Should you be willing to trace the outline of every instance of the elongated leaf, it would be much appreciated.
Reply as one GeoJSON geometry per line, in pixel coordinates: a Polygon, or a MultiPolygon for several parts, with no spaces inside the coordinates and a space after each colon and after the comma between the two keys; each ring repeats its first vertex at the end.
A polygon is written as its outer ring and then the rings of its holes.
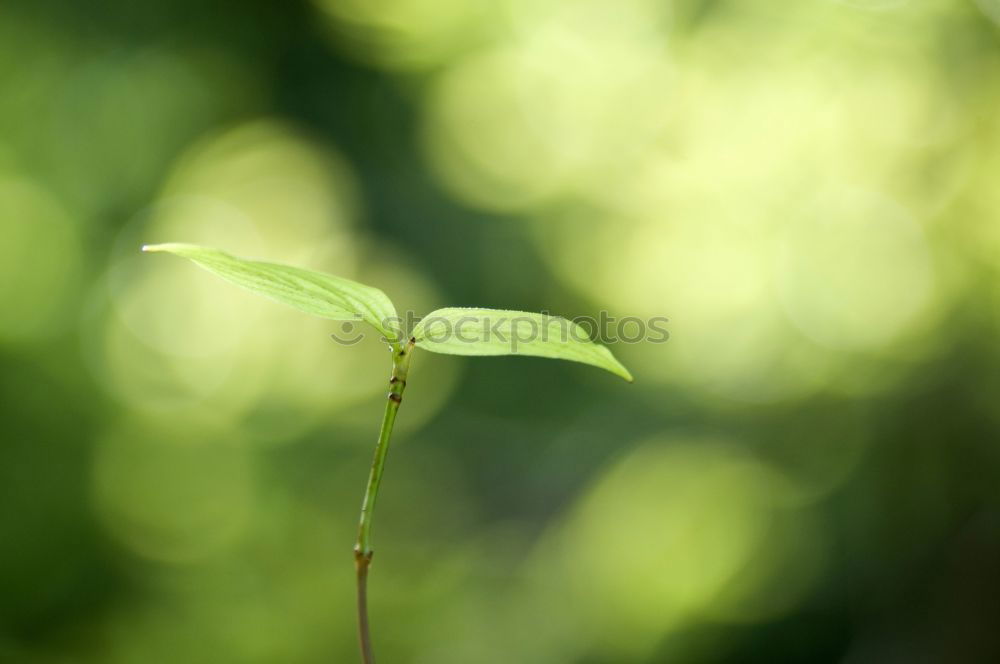
{"type": "Polygon", "coordinates": [[[190,244],[168,243],[143,246],[144,252],[166,252],[187,258],[207,270],[237,285],[316,316],[336,320],[364,320],[373,326],[391,341],[397,341],[398,333],[392,329],[393,322],[398,320],[392,303],[382,291],[344,278],[285,265],[238,258],[219,250],[190,244]]]}
{"type": "Polygon", "coordinates": [[[564,318],[544,314],[515,311],[471,308],[447,308],[434,311],[419,322],[413,332],[417,346],[436,353],[473,356],[528,355],[581,362],[605,369],[631,382],[633,377],[605,346],[593,342],[584,328],[564,318]]]}

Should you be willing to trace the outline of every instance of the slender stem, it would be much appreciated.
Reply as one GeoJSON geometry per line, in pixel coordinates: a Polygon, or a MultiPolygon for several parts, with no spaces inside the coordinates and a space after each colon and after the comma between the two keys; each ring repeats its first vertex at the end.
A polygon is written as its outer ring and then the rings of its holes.
{"type": "Polygon", "coordinates": [[[354,548],[355,563],[357,576],[357,603],[359,623],[359,639],[363,664],[374,664],[374,655],[372,649],[367,607],[367,580],[369,569],[374,553],[371,544],[371,535],[373,514],[381,481],[393,426],[405,388],[411,353],[414,343],[412,339],[406,345],[392,344],[393,365],[387,402],[368,482],[362,505],[357,542],[354,548]]]}
{"type": "Polygon", "coordinates": [[[359,637],[362,659],[365,664],[374,664],[374,656],[372,649],[367,604],[367,579],[371,556],[361,556],[355,555],[357,578],[357,606],[359,625],[359,637]]]}

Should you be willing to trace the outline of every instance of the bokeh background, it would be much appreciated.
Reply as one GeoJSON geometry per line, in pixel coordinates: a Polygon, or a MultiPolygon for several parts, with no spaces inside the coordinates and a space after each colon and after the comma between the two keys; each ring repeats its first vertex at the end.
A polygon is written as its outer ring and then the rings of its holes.
{"type": "Polygon", "coordinates": [[[187,241],[332,272],[379,286],[405,311],[459,305],[671,319],[669,342],[613,345],[637,378],[633,386],[587,366],[527,358],[468,359],[422,354],[415,359],[379,505],[370,602],[379,661],[422,664],[810,662],[1000,662],[1000,289],[1000,0],[344,0],[219,2],[35,1],[0,4],[0,659],[25,664],[356,662],[352,554],[358,509],[385,396],[389,357],[374,337],[348,349],[329,340],[339,326],[254,297],[174,258],[139,254],[144,242],[187,241]]]}

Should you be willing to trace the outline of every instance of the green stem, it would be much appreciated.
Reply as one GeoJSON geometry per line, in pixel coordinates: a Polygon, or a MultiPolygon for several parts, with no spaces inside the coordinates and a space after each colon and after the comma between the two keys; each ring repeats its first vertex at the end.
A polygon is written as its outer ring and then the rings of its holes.
{"type": "Polygon", "coordinates": [[[374,554],[371,544],[371,535],[373,514],[381,481],[393,427],[406,385],[406,381],[414,339],[405,345],[393,344],[391,348],[393,356],[393,367],[385,411],[368,482],[362,505],[357,542],[354,548],[358,595],[359,640],[364,664],[374,664],[374,657],[372,649],[367,607],[367,580],[369,568],[374,554]]]}

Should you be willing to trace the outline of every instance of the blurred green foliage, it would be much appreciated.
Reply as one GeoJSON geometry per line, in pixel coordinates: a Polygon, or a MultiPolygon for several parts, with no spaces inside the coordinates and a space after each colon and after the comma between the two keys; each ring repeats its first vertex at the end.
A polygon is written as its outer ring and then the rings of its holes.
{"type": "Polygon", "coordinates": [[[670,318],[670,342],[613,346],[638,379],[632,387],[582,366],[522,358],[483,360],[424,356],[415,361],[380,504],[371,602],[376,643],[383,661],[421,663],[991,662],[1000,660],[1000,435],[1000,3],[995,0],[500,0],[332,0],[226,3],[37,0],[0,5],[0,661],[24,663],[323,662],[355,661],[351,544],[387,378],[386,352],[373,337],[349,349],[329,341],[337,325],[260,301],[179,262],[142,260],[142,242],[191,241],[340,274],[383,288],[402,310],[455,305],[670,318]]]}

